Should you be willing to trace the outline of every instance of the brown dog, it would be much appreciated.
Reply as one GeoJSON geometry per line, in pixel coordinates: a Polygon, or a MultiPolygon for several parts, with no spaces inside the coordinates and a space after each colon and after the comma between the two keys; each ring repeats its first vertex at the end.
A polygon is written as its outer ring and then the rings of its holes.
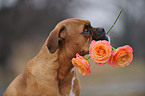
{"type": "Polygon", "coordinates": [[[23,73],[16,77],[8,87],[3,96],[79,96],[80,92],[80,86],[78,78],[76,74],[76,70],[72,67],[74,67],[71,62],[71,59],[75,57],[76,53],[78,53],[82,55],[88,54],[88,51],[89,45],[92,40],[92,39],[97,40],[108,40],[108,38],[105,33],[103,28],[95,28],[91,27],[90,22],[85,20],[77,19],[67,19],[63,21],[62,21],[56,25],[56,26],[52,31],[43,46],[38,55],[28,62],[25,69],[23,73]]]}

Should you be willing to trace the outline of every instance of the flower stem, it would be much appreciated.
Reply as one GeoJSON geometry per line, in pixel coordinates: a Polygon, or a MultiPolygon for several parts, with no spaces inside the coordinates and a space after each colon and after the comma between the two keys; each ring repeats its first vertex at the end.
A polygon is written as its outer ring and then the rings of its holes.
{"type": "Polygon", "coordinates": [[[88,58],[84,58],[88,61],[90,59],[90,55],[88,58]]]}
{"type": "Polygon", "coordinates": [[[112,49],[113,52],[116,50],[113,46],[112,49]]]}
{"type": "Polygon", "coordinates": [[[121,9],[116,19],[113,24],[110,28],[107,33],[108,34],[112,28],[113,28],[117,21],[120,16],[121,12],[122,14],[122,9],[121,9]]]}

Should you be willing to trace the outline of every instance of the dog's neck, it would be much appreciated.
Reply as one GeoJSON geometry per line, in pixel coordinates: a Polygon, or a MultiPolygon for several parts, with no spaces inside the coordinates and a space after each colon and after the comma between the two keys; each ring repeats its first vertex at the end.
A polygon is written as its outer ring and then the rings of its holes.
{"type": "Polygon", "coordinates": [[[58,71],[58,75],[59,83],[60,85],[66,81],[64,80],[67,80],[68,75],[72,75],[71,74],[72,71],[71,71],[74,66],[72,65],[71,60],[74,56],[70,56],[70,54],[68,57],[67,53],[62,50],[60,51],[59,52],[58,56],[59,54],[58,58],[59,57],[58,61],[60,65],[58,71]]]}

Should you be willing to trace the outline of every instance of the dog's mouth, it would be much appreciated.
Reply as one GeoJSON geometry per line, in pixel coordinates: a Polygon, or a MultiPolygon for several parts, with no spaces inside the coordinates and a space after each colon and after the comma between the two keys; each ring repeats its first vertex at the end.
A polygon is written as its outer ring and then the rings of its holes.
{"type": "Polygon", "coordinates": [[[109,36],[108,37],[104,29],[105,28],[93,28],[92,31],[92,40],[98,41],[99,40],[105,40],[110,41],[109,36]]]}

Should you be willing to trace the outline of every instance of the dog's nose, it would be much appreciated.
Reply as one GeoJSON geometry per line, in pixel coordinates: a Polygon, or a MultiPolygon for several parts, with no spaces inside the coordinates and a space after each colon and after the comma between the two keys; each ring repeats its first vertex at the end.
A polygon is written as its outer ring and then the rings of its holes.
{"type": "Polygon", "coordinates": [[[104,28],[100,27],[102,28],[97,28],[97,31],[100,32],[105,32],[104,28]]]}
{"type": "Polygon", "coordinates": [[[99,28],[95,28],[95,30],[93,32],[93,37],[92,35],[93,38],[92,39],[97,41],[100,40],[105,40],[109,41],[109,39],[106,34],[105,29],[101,27],[97,27],[99,28]]]}

